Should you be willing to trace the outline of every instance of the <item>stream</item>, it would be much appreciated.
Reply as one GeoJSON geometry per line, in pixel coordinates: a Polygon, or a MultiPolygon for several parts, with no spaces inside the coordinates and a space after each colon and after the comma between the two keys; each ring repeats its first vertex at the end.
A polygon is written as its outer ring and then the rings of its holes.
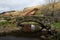
{"type": "Polygon", "coordinates": [[[4,37],[0,37],[0,40],[40,40],[37,38],[29,38],[21,37],[9,36],[2,36],[4,37]]]}

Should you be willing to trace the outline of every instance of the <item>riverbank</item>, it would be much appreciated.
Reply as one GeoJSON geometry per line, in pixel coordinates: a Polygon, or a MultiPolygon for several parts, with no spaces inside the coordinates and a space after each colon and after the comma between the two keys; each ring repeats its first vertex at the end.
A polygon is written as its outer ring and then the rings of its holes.
{"type": "Polygon", "coordinates": [[[17,27],[6,27],[4,28],[0,28],[0,33],[8,33],[13,31],[17,31],[21,29],[17,27]]]}

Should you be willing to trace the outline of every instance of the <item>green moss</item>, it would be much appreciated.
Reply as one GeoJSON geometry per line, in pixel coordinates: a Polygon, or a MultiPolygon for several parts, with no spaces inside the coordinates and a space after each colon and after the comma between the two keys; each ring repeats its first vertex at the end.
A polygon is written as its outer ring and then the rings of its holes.
{"type": "Polygon", "coordinates": [[[23,22],[20,24],[37,24],[39,23],[33,22],[23,22]]]}
{"type": "Polygon", "coordinates": [[[60,28],[60,23],[54,23],[53,25],[58,28],[60,28]]]}
{"type": "Polygon", "coordinates": [[[60,34],[60,22],[52,24],[57,28],[57,29],[60,34]]]}

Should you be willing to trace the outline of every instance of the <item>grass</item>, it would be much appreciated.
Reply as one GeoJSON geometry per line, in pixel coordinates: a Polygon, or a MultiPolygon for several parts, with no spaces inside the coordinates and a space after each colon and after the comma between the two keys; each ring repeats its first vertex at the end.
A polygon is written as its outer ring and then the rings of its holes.
{"type": "Polygon", "coordinates": [[[15,27],[16,25],[7,21],[5,22],[0,22],[0,28],[3,27],[15,27]]]}
{"type": "Polygon", "coordinates": [[[53,24],[57,29],[60,33],[60,22],[58,22],[53,24]]]}
{"type": "Polygon", "coordinates": [[[57,29],[58,33],[57,34],[57,40],[60,40],[60,22],[55,23],[53,24],[57,29]]]}

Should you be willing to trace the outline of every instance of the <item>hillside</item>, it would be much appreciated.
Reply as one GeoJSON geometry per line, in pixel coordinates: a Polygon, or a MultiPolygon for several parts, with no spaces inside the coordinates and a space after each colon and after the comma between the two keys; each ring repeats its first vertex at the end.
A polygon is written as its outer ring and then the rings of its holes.
{"type": "MultiPolygon", "coordinates": [[[[23,11],[15,11],[14,9],[13,11],[4,12],[0,14],[4,15],[4,16],[26,16],[27,14],[30,15],[35,13],[35,14],[41,13],[42,12],[43,13],[44,10],[44,13],[46,12],[47,14],[48,12],[52,12],[53,11],[53,4],[46,4],[46,5],[40,6],[39,4],[38,6],[26,7],[26,8],[25,7],[23,11]],[[34,9],[38,9],[38,10],[34,11],[34,9]],[[28,14],[29,13],[29,14],[28,14]]],[[[56,11],[56,10],[60,10],[60,3],[58,2],[54,4],[54,11],[56,11]]]]}

